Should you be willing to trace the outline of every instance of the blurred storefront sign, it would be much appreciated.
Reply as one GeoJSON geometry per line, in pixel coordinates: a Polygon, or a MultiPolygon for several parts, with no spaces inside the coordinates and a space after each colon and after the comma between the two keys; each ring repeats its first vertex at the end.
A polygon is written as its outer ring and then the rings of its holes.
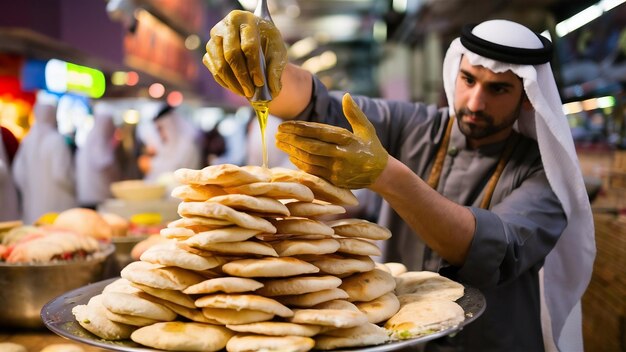
{"type": "Polygon", "coordinates": [[[96,69],[55,59],[45,61],[39,60],[27,60],[23,66],[21,75],[22,85],[25,90],[45,89],[51,92],[59,94],[69,93],[74,93],[97,99],[103,96],[106,88],[106,81],[103,73],[96,69]]]}

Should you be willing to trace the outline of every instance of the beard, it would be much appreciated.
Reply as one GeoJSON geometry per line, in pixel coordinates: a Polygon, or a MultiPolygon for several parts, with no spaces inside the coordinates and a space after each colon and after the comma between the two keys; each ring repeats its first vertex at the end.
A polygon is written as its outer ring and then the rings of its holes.
{"type": "Polygon", "coordinates": [[[508,115],[499,123],[495,123],[495,118],[492,116],[482,111],[473,112],[466,107],[461,108],[456,110],[456,114],[459,128],[461,131],[467,138],[479,140],[493,135],[512,126],[520,115],[522,103],[520,102],[514,111],[508,115]],[[466,116],[472,116],[475,121],[468,121],[462,118],[466,116]]]}

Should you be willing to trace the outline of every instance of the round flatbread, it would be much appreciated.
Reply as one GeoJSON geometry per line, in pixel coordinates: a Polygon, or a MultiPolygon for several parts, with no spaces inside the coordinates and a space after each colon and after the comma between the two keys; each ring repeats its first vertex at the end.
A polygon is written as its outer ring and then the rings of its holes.
{"type": "Polygon", "coordinates": [[[216,257],[205,257],[188,252],[183,249],[178,247],[175,241],[169,241],[163,243],[157,244],[150,247],[145,252],[141,254],[140,259],[145,262],[167,266],[172,266],[192,270],[201,271],[210,269],[221,265],[225,262],[223,259],[216,257]]]}
{"type": "Polygon", "coordinates": [[[174,290],[168,290],[156,288],[136,283],[132,283],[130,284],[139,289],[143,292],[151,296],[183,306],[190,308],[195,308],[194,301],[189,295],[185,294],[180,291],[174,290]]]}
{"type": "Polygon", "coordinates": [[[201,297],[195,301],[196,307],[201,307],[231,309],[241,310],[242,309],[254,310],[268,313],[284,317],[288,317],[293,316],[293,311],[274,299],[251,294],[214,294],[201,297]]]}
{"type": "Polygon", "coordinates": [[[300,276],[281,279],[268,280],[264,281],[264,286],[255,292],[261,295],[271,297],[273,296],[296,295],[336,288],[342,283],[342,280],[334,276],[325,275],[323,276],[300,276]]]}
{"type": "Polygon", "coordinates": [[[191,286],[184,290],[183,292],[187,294],[208,294],[218,292],[233,293],[237,293],[254,291],[264,286],[262,283],[252,279],[235,277],[221,277],[207,280],[191,286]]]}
{"type": "Polygon", "coordinates": [[[121,272],[121,276],[131,282],[162,289],[178,290],[181,291],[192,285],[196,284],[205,280],[206,278],[192,271],[176,267],[164,267],[158,264],[154,264],[140,261],[129,263],[121,272]]]}
{"type": "MultiPolygon", "coordinates": [[[[175,229],[176,228],[182,228],[190,230],[196,233],[202,232],[234,225],[231,221],[227,220],[218,219],[210,218],[199,216],[186,216],[168,223],[167,228],[175,229]]],[[[185,236],[181,230],[180,235],[182,236],[188,237],[190,236],[185,236]]],[[[186,235],[190,232],[185,232],[186,235]]]]}
{"type": "Polygon", "coordinates": [[[106,317],[106,309],[102,303],[102,295],[96,295],[90,299],[87,305],[78,305],[72,308],[72,313],[76,319],[77,322],[84,328],[95,335],[106,340],[121,340],[129,338],[135,327],[128,325],[119,323],[112,321],[106,317]]]}
{"type": "Polygon", "coordinates": [[[221,187],[216,185],[180,185],[171,190],[171,195],[172,197],[180,199],[184,201],[205,201],[213,197],[226,194],[228,193],[221,187]]]}
{"type": "Polygon", "coordinates": [[[131,338],[133,341],[142,345],[163,350],[188,351],[218,351],[223,349],[234,333],[225,327],[191,322],[166,322],[155,324],[138,329],[132,333],[131,338]]]}
{"type": "Polygon", "coordinates": [[[376,244],[366,240],[355,238],[336,238],[340,245],[336,252],[354,255],[371,256],[381,256],[382,254],[381,250],[376,244]]]}
{"type": "Polygon", "coordinates": [[[168,228],[166,227],[167,228],[162,228],[160,231],[160,235],[163,237],[168,239],[183,240],[195,235],[195,232],[189,228],[179,227],[168,228]]]}
{"type": "Polygon", "coordinates": [[[405,303],[410,301],[417,300],[424,298],[435,298],[446,299],[454,301],[463,296],[465,287],[461,284],[436,273],[428,272],[407,272],[396,277],[396,294],[399,296],[406,296],[403,301],[405,303]]]}
{"type": "Polygon", "coordinates": [[[214,202],[222,204],[238,211],[250,213],[262,214],[265,216],[289,216],[289,209],[282,203],[275,199],[267,197],[259,197],[243,194],[225,194],[227,195],[216,196],[211,198],[206,202],[214,202]]]}
{"type": "Polygon", "coordinates": [[[222,270],[229,275],[241,277],[284,277],[316,273],[320,271],[316,266],[299,259],[291,257],[271,258],[234,260],[222,266],[222,270]]]}
{"type": "Polygon", "coordinates": [[[348,298],[348,294],[341,289],[337,288],[333,288],[314,292],[306,293],[306,294],[283,296],[276,297],[276,299],[287,306],[296,307],[306,308],[314,306],[320,303],[335,300],[348,298]]]}
{"type": "Polygon", "coordinates": [[[388,335],[385,329],[369,322],[362,325],[350,328],[336,329],[329,331],[315,337],[316,344],[315,348],[319,350],[332,350],[352,347],[380,345],[390,340],[388,335]]]}
{"type": "Polygon", "coordinates": [[[342,309],[296,309],[294,312],[294,316],[288,319],[288,321],[296,323],[317,325],[326,326],[330,326],[338,328],[346,328],[358,326],[367,323],[367,317],[362,312],[342,309]]]}
{"type": "Polygon", "coordinates": [[[310,263],[319,268],[319,271],[332,275],[343,277],[359,272],[366,272],[374,269],[375,265],[373,260],[368,256],[358,256],[346,257],[333,254],[328,254],[326,255],[320,255],[310,259],[310,263]]]}
{"type": "Polygon", "coordinates": [[[349,296],[348,300],[353,302],[358,301],[371,301],[385,294],[394,290],[396,286],[396,281],[392,275],[379,269],[375,269],[370,271],[355,274],[343,279],[343,282],[340,288],[346,291],[349,296]]]}
{"type": "Polygon", "coordinates": [[[314,198],[313,192],[307,187],[301,184],[293,182],[258,182],[224,189],[229,193],[237,193],[255,196],[261,196],[270,197],[276,199],[295,199],[308,202],[312,201],[314,198]]]}
{"type": "Polygon", "coordinates": [[[118,314],[111,311],[107,309],[105,309],[106,318],[114,322],[120,323],[133,326],[138,326],[138,327],[150,325],[159,322],[158,320],[141,317],[137,316],[122,314],[118,314]]]}
{"type": "Polygon", "coordinates": [[[112,292],[102,293],[102,304],[109,310],[114,313],[141,317],[151,319],[158,321],[171,321],[175,319],[177,315],[168,308],[160,304],[138,296],[124,293],[112,292]]]}
{"type": "Polygon", "coordinates": [[[209,324],[220,325],[221,323],[214,319],[210,319],[204,315],[200,308],[190,308],[183,306],[179,305],[175,303],[163,300],[161,303],[182,317],[183,317],[195,322],[209,324]]]}
{"type": "Polygon", "coordinates": [[[274,336],[305,336],[309,337],[314,336],[319,333],[322,329],[320,326],[283,322],[268,321],[264,322],[234,325],[226,325],[227,328],[237,332],[274,336]]]}
{"type": "Polygon", "coordinates": [[[376,240],[385,240],[390,238],[392,234],[391,234],[390,230],[375,223],[362,219],[356,219],[352,218],[350,219],[342,219],[326,222],[327,225],[333,228],[335,234],[344,237],[352,237],[376,240]]]}
{"type": "Polygon", "coordinates": [[[293,182],[302,184],[308,187],[314,193],[315,199],[326,201],[333,204],[340,205],[358,205],[358,200],[354,194],[348,189],[338,187],[323,179],[314,175],[303,172],[303,171],[277,167],[271,169],[272,175],[272,182],[278,182],[282,181],[287,182],[293,182]]]}
{"type": "Polygon", "coordinates": [[[357,308],[367,316],[369,322],[377,324],[385,321],[398,312],[400,308],[400,303],[398,298],[393,292],[389,292],[369,302],[356,302],[355,304],[357,308]]]}
{"type": "Polygon", "coordinates": [[[238,211],[219,203],[209,202],[181,202],[178,206],[178,214],[183,217],[190,216],[200,216],[212,219],[226,220],[241,227],[258,230],[269,233],[275,233],[276,229],[270,222],[260,217],[247,214],[247,213],[238,211]]]}
{"type": "Polygon", "coordinates": [[[129,281],[123,278],[120,278],[105,286],[102,292],[117,292],[133,294],[137,294],[143,291],[136,287],[129,281]]]}
{"type": "Polygon", "coordinates": [[[389,270],[391,274],[395,277],[400,275],[408,271],[407,267],[404,264],[395,262],[387,262],[383,264],[389,269],[389,270]]]}
{"type": "Polygon", "coordinates": [[[244,324],[260,322],[271,320],[274,316],[274,314],[255,310],[241,309],[239,310],[235,309],[213,308],[204,307],[206,308],[202,308],[202,312],[205,317],[224,325],[233,324],[244,324]]]}
{"type": "Polygon", "coordinates": [[[249,352],[264,351],[268,352],[275,351],[304,352],[311,350],[314,347],[315,343],[313,339],[309,337],[299,336],[273,336],[251,335],[236,335],[228,341],[226,348],[228,352],[249,352]]]}
{"type": "Polygon", "coordinates": [[[386,322],[385,327],[394,339],[408,339],[436,332],[456,326],[464,320],[464,311],[459,305],[452,301],[440,299],[431,299],[413,302],[401,307],[399,311],[386,322]]]}
{"type": "Polygon", "coordinates": [[[267,174],[250,169],[247,170],[238,166],[230,164],[221,164],[208,166],[200,170],[196,170],[183,168],[179,169],[174,172],[174,177],[180,184],[207,185],[218,185],[224,187],[232,187],[255,182],[266,182],[270,181],[267,174]]]}
{"type": "Polygon", "coordinates": [[[275,227],[278,234],[290,234],[299,236],[304,235],[313,235],[330,237],[334,234],[334,230],[322,222],[315,220],[303,218],[287,218],[285,219],[280,219],[271,221],[275,227]]]}
{"type": "Polygon", "coordinates": [[[349,310],[357,312],[361,312],[360,311],[357,306],[353,303],[349,302],[345,300],[330,300],[332,301],[323,302],[316,305],[311,308],[318,309],[328,309],[349,310]]]}
{"type": "Polygon", "coordinates": [[[208,243],[197,247],[203,250],[222,255],[232,255],[261,256],[278,257],[278,255],[272,246],[268,243],[249,240],[248,241],[236,242],[212,243],[208,243]]]}
{"type": "Polygon", "coordinates": [[[336,252],[341,247],[337,240],[330,238],[323,239],[305,240],[301,239],[283,240],[270,243],[278,255],[279,257],[284,257],[307,254],[327,254],[336,252]]]}
{"type": "Polygon", "coordinates": [[[313,218],[323,216],[344,214],[347,210],[342,206],[341,206],[319,201],[308,202],[300,201],[286,203],[286,206],[290,212],[291,216],[296,217],[313,218]]]}
{"type": "Polygon", "coordinates": [[[259,230],[249,229],[236,226],[231,226],[202,232],[195,234],[184,240],[182,242],[190,246],[201,248],[209,244],[215,243],[238,242],[245,241],[263,232],[259,230]]]}

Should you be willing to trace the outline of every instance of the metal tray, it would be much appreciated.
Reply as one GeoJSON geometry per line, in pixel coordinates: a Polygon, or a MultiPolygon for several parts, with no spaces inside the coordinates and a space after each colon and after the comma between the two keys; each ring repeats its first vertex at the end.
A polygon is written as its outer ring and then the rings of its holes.
{"type": "MultiPolygon", "coordinates": [[[[154,352],[158,350],[144,347],[129,340],[115,341],[104,340],[83,329],[76,321],[71,311],[74,306],[87,303],[90,298],[101,293],[104,287],[119,278],[113,278],[88,285],[63,294],[44,305],[41,311],[41,317],[46,327],[55,333],[68,339],[105,349],[116,351],[131,352],[154,352]]],[[[483,313],[486,306],[485,298],[480,291],[465,285],[465,295],[456,301],[465,311],[465,320],[456,327],[443,330],[432,334],[411,339],[391,342],[376,346],[346,349],[340,350],[347,352],[377,352],[398,350],[406,347],[419,345],[431,340],[458,332],[466,325],[470,323],[483,313]]]]}

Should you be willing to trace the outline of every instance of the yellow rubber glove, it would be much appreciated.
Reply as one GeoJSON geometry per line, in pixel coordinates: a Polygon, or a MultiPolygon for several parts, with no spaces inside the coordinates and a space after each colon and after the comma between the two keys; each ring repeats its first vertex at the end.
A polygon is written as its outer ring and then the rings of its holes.
{"type": "Polygon", "coordinates": [[[203,62],[218,83],[224,87],[240,95],[251,98],[255,87],[263,86],[265,81],[261,71],[260,48],[262,46],[265,59],[268,84],[272,97],[276,96],[281,88],[280,78],[287,61],[287,52],[281,35],[277,28],[270,22],[257,17],[251,12],[238,10],[234,10],[212,28],[210,32],[210,39],[206,45],[206,53],[203,57],[203,62]]]}
{"type": "Polygon", "coordinates": [[[342,102],[343,111],[353,129],[354,133],[342,128],[325,124],[301,121],[288,121],[281,124],[276,135],[276,146],[288,154],[292,163],[305,172],[319,176],[340,187],[355,189],[367,187],[377,179],[387,164],[388,154],[381,144],[372,125],[349,94],[344,94],[342,102]]]}

